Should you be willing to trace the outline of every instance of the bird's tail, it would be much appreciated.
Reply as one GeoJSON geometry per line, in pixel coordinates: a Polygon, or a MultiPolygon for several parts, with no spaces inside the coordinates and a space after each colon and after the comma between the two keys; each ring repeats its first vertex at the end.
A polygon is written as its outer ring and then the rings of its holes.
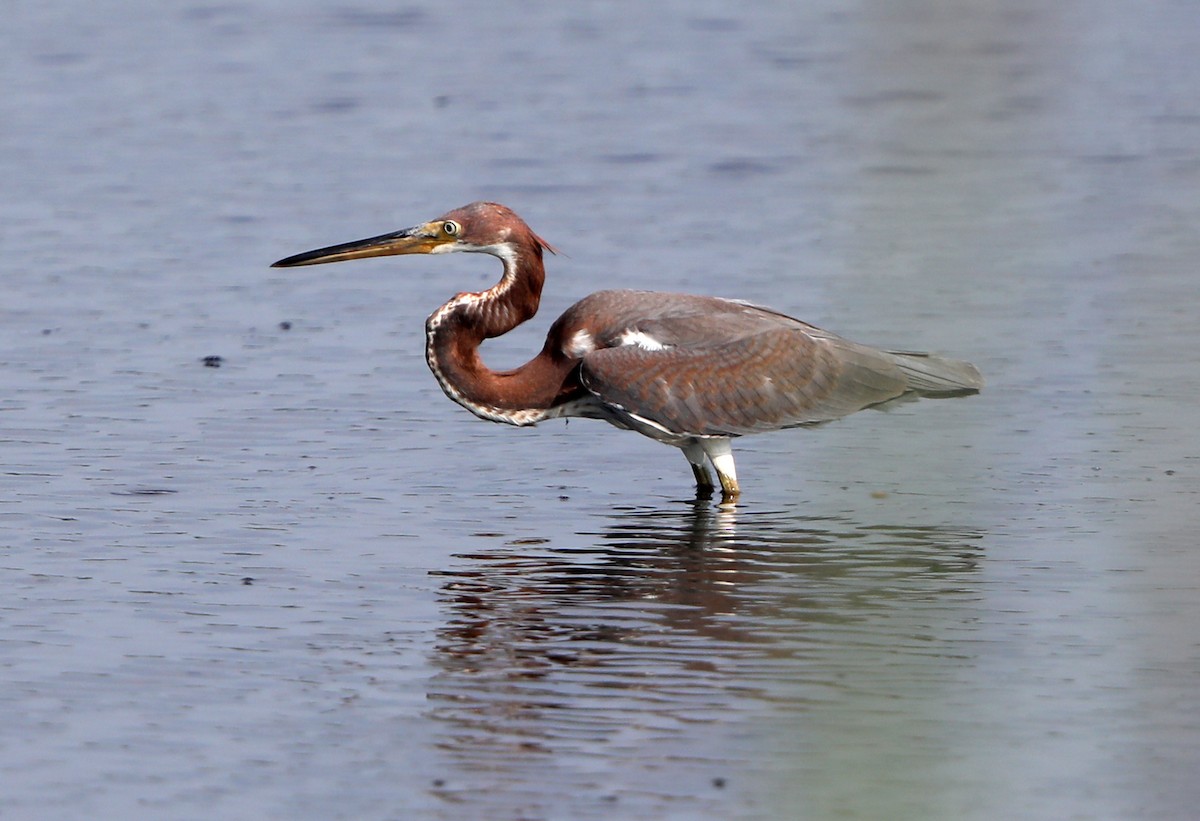
{"type": "Polygon", "coordinates": [[[946,398],[978,393],[984,385],[984,380],[977,368],[969,362],[944,358],[925,353],[889,351],[907,379],[909,389],[921,397],[946,398]]]}

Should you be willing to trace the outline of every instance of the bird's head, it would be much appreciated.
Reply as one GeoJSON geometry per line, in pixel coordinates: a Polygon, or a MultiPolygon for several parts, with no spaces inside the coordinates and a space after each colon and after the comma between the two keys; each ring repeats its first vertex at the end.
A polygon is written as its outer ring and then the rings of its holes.
{"type": "Polygon", "coordinates": [[[540,259],[543,250],[555,251],[551,246],[535,234],[517,214],[507,207],[497,203],[477,202],[451,211],[435,220],[390,233],[304,252],[275,262],[271,267],[292,267],[387,255],[430,254],[461,252],[489,253],[510,263],[524,253],[533,253],[540,259]]]}

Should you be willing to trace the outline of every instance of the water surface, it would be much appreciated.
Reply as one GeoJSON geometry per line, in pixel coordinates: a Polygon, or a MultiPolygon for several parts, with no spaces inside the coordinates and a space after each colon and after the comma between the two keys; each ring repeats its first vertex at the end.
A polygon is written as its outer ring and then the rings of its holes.
{"type": "Polygon", "coordinates": [[[218,4],[22,5],[0,33],[0,151],[3,302],[0,306],[0,558],[7,589],[0,611],[0,814],[5,818],[1187,818],[1200,799],[1197,501],[1195,272],[1200,176],[1200,28],[1188,3],[999,3],[672,5],[486,4],[406,6],[255,1],[218,4]],[[523,431],[480,422],[445,400],[421,358],[423,317],[456,291],[487,287],[499,270],[486,258],[392,259],[280,272],[266,266],[289,253],[410,225],[480,197],[508,202],[565,255],[552,258],[542,316],[485,351],[498,367],[522,362],[561,309],[596,287],[641,287],[727,295],[763,302],[867,343],[942,351],[976,361],[990,381],[980,398],[917,404],[736,444],[745,497],[730,511],[692,498],[689,469],[676,451],[584,419],[523,431]]]}

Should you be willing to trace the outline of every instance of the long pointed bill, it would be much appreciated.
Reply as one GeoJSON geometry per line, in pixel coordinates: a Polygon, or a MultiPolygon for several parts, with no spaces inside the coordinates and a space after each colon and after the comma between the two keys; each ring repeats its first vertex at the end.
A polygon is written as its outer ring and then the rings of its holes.
{"type": "Polygon", "coordinates": [[[453,240],[439,235],[436,229],[428,225],[421,225],[387,234],[313,250],[285,258],[273,263],[271,267],[293,267],[326,263],[378,256],[412,254],[426,254],[453,240]]]}

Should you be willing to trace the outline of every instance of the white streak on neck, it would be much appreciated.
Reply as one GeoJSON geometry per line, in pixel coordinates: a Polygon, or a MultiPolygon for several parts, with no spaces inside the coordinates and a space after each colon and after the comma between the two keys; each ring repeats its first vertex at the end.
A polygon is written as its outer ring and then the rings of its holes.
{"type": "Polygon", "coordinates": [[[445,394],[452,400],[480,418],[490,421],[522,426],[535,424],[547,418],[548,412],[543,409],[504,409],[472,401],[450,382],[437,354],[437,335],[448,318],[460,310],[468,314],[504,295],[516,279],[518,256],[516,248],[509,242],[486,245],[474,245],[458,243],[439,246],[430,253],[450,253],[454,252],[483,253],[495,256],[503,262],[504,272],[499,282],[491,288],[483,292],[460,293],[432,314],[426,321],[426,358],[428,366],[445,394]]]}
{"type": "Polygon", "coordinates": [[[483,253],[498,257],[504,263],[505,275],[515,272],[518,258],[517,250],[513,244],[508,242],[501,242],[487,245],[477,245],[465,243],[458,243],[442,246],[434,250],[441,250],[471,253],[483,253]]]}

